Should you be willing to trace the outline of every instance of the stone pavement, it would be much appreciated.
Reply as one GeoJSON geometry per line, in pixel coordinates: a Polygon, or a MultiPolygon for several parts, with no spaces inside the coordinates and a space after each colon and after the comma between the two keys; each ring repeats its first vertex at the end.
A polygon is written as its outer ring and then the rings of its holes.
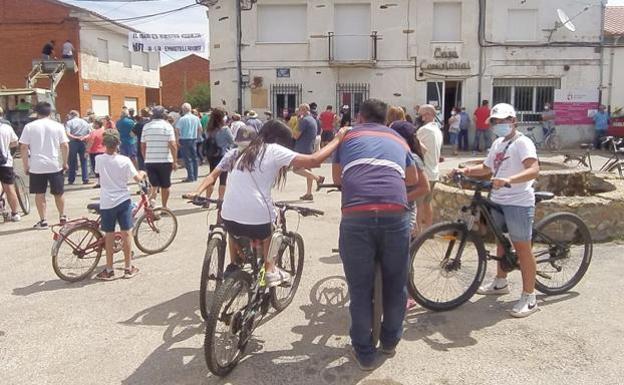
{"type": "MultiPolygon", "coordinates": [[[[179,232],[172,246],[162,254],[147,256],[139,254],[135,262],[142,272],[134,279],[105,282],[87,280],[72,284],[59,280],[52,271],[50,254],[51,232],[28,230],[37,219],[33,213],[17,224],[0,224],[0,384],[311,384],[529,384],[624,384],[624,327],[621,321],[624,285],[621,278],[623,245],[614,243],[595,246],[593,263],[583,281],[569,294],[556,297],[539,296],[541,311],[526,319],[511,319],[507,313],[519,294],[519,273],[512,274],[513,294],[497,298],[477,296],[455,311],[435,314],[416,307],[406,316],[404,341],[399,345],[397,355],[372,373],[361,372],[349,359],[344,348],[348,343],[348,296],[339,257],[330,252],[337,244],[340,194],[316,193],[313,207],[326,211],[324,218],[302,218],[298,230],[305,239],[306,256],[303,279],[293,303],[282,314],[272,314],[269,321],[258,328],[242,363],[225,379],[214,378],[206,369],[203,353],[203,325],[198,307],[199,279],[207,232],[207,213],[185,203],[179,196],[193,188],[190,184],[174,184],[171,205],[179,219],[179,232]]],[[[87,215],[85,205],[97,199],[97,190],[75,186],[67,193],[69,217],[87,215]]],[[[303,193],[305,180],[290,173],[286,188],[275,196],[281,200],[294,200],[303,193]]],[[[319,172],[329,177],[330,167],[325,164],[319,172]]],[[[454,158],[445,163],[447,168],[462,159],[454,158]]],[[[289,223],[294,230],[298,223],[294,216],[289,223]]],[[[177,171],[176,178],[183,178],[186,171],[177,171]]],[[[210,211],[208,221],[213,222],[216,214],[210,211]]]]}

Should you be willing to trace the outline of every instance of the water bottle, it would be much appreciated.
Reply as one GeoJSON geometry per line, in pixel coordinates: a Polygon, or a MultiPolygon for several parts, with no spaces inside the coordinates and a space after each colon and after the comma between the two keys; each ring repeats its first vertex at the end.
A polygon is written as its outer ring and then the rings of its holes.
{"type": "Polygon", "coordinates": [[[284,237],[280,228],[273,233],[271,239],[269,249],[267,257],[269,261],[275,261],[280,250],[283,242],[284,237]]]}

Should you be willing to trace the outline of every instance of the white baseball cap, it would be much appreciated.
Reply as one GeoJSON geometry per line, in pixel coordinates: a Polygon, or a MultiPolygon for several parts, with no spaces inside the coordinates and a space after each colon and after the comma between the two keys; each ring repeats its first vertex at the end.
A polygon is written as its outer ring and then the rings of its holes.
{"type": "Polygon", "coordinates": [[[486,121],[489,123],[492,118],[501,119],[505,119],[511,117],[516,118],[517,115],[515,109],[512,105],[505,103],[499,103],[492,108],[489,116],[486,121]]]}

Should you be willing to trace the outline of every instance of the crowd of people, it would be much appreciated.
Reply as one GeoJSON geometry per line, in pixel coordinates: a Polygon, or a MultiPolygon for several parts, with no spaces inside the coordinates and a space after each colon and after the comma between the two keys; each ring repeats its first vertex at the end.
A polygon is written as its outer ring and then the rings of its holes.
{"type": "MultiPolygon", "coordinates": [[[[431,105],[419,105],[414,119],[401,106],[389,106],[380,100],[370,99],[361,103],[356,117],[352,119],[349,107],[344,105],[338,115],[330,105],[318,115],[316,103],[301,104],[295,113],[285,109],[281,117],[261,121],[254,110],[241,115],[218,108],[202,115],[185,102],[178,113],[159,106],[142,109],[138,116],[132,108],[124,108],[114,126],[110,119],[97,119],[90,113],[84,119],[71,110],[64,125],[51,119],[52,107],[46,103],[36,104],[37,120],[26,125],[19,141],[24,168],[30,179],[30,191],[35,197],[39,219],[34,228],[48,228],[45,193],[49,187],[55,201],[61,223],[67,220],[64,210],[64,172],[67,171],[67,184],[75,183],[79,163],[83,183],[90,183],[88,158],[100,189],[102,229],[106,233],[107,265],[96,277],[105,280],[114,279],[111,235],[117,224],[125,235],[125,278],[134,277],[139,270],[132,264],[130,232],[132,226],[130,192],[126,181],[147,178],[152,186],[151,203],[160,193],[162,206],[168,207],[172,173],[181,161],[187,173],[183,182],[198,183],[198,164],[206,162],[212,171],[197,187],[194,193],[211,195],[218,180],[218,197],[223,199],[222,216],[230,236],[246,236],[263,242],[265,254],[269,251],[275,212],[270,192],[274,186],[283,186],[289,169],[307,179],[307,189],[301,200],[313,200],[313,184],[323,184],[325,178],[311,171],[333,155],[332,178],[342,189],[340,252],[350,293],[351,333],[354,357],[363,370],[373,369],[378,348],[371,344],[371,297],[375,259],[382,261],[384,318],[380,340],[382,353],[392,355],[401,337],[402,321],[409,304],[406,293],[409,238],[431,225],[434,217],[432,200],[435,184],[439,180],[443,133],[436,119],[436,108],[431,105]]],[[[502,205],[503,215],[494,216],[499,226],[506,226],[519,257],[523,280],[523,294],[511,314],[523,318],[538,310],[535,295],[535,261],[531,253],[531,233],[535,203],[532,184],[539,171],[535,145],[517,130],[517,113],[511,105],[499,104],[490,110],[485,100],[474,115],[478,137],[483,137],[489,147],[489,131],[497,136],[483,165],[454,171],[472,176],[493,175],[492,201],[502,205]]],[[[9,160],[0,166],[0,180],[7,191],[12,212],[16,215],[16,201],[11,193],[12,159],[6,150],[19,140],[0,125],[1,154],[9,160]]],[[[456,107],[450,123],[453,142],[465,144],[466,111],[456,107]]],[[[267,284],[275,287],[292,278],[268,257],[265,261],[267,284]]],[[[494,281],[478,290],[482,294],[501,295],[509,292],[505,272],[500,268],[494,281]]],[[[231,262],[225,274],[240,268],[235,240],[230,239],[231,262]]]]}

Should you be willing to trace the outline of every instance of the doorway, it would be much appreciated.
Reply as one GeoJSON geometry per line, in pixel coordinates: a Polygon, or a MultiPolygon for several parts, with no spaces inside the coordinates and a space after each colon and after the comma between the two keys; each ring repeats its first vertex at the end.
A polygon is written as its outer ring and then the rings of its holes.
{"type": "Polygon", "coordinates": [[[432,104],[437,109],[437,119],[444,132],[444,142],[448,144],[448,119],[450,118],[452,109],[456,106],[461,106],[463,98],[463,81],[459,80],[457,81],[431,81],[427,83],[427,96],[426,100],[428,104],[432,104]]]}

